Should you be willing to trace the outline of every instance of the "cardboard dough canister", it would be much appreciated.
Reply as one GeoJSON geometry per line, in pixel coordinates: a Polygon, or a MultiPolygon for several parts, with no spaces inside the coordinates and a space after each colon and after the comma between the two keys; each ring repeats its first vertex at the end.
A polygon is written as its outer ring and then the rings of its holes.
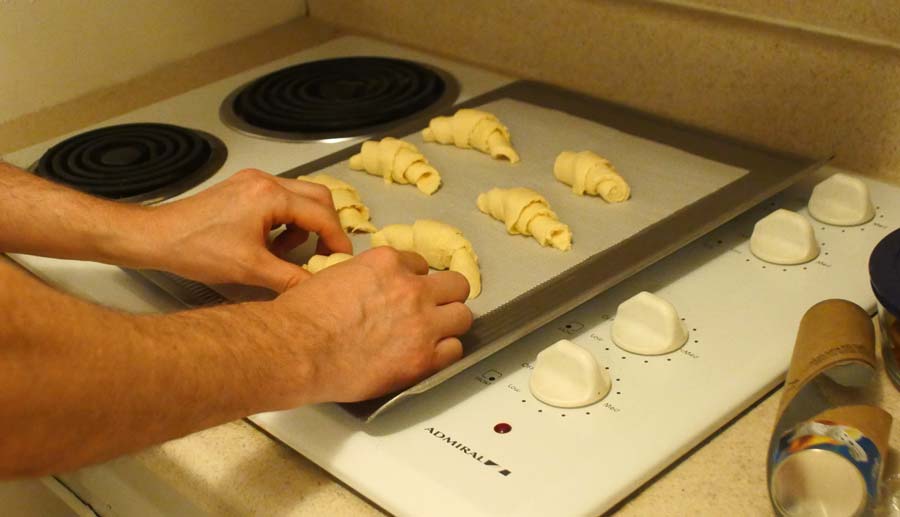
{"type": "Polygon", "coordinates": [[[878,484],[886,456],[891,416],[879,408],[852,400],[859,394],[859,389],[875,379],[876,364],[874,328],[868,314],[858,306],[846,300],[827,300],[810,308],[801,321],[769,449],[767,468],[770,496],[775,510],[781,515],[815,516],[860,515],[870,512],[877,501],[878,484]]]}

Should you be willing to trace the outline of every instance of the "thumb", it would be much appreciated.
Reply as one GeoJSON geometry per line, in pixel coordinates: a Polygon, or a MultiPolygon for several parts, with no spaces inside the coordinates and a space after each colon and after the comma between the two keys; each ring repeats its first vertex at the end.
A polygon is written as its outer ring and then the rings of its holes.
{"type": "Polygon", "coordinates": [[[293,287],[310,276],[312,275],[300,266],[280,259],[270,253],[266,253],[263,260],[260,261],[256,274],[256,284],[273,290],[280,293],[285,291],[293,287]]]}

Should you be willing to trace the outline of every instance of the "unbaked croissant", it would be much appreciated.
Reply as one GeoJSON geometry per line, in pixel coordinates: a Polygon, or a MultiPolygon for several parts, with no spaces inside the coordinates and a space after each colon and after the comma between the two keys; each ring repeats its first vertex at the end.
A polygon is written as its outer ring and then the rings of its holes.
{"type": "Polygon", "coordinates": [[[421,132],[425,142],[437,142],[443,144],[452,144],[463,149],[474,148],[485,153],[496,159],[507,159],[511,163],[519,162],[519,156],[510,144],[510,135],[507,127],[500,123],[496,116],[490,113],[473,109],[460,109],[452,116],[441,116],[431,119],[428,127],[421,132]]]}
{"type": "Polygon", "coordinates": [[[324,174],[320,174],[312,176],[298,176],[298,180],[307,181],[325,186],[330,190],[334,207],[338,214],[342,226],[346,231],[370,233],[377,231],[376,227],[370,223],[370,211],[363,203],[357,190],[351,184],[324,174]]]}
{"type": "Polygon", "coordinates": [[[402,184],[415,184],[420,191],[430,195],[436,191],[441,185],[441,178],[437,171],[418,150],[413,144],[391,137],[387,137],[379,141],[367,141],[363,143],[360,153],[353,155],[350,159],[350,167],[355,170],[362,170],[370,174],[383,177],[386,183],[396,182],[402,184]]]}
{"type": "Polygon", "coordinates": [[[564,151],[557,156],[554,165],[554,175],[558,180],[571,186],[574,193],[578,195],[588,194],[601,196],[605,201],[613,203],[625,201],[630,197],[630,188],[627,182],[618,174],[609,161],[591,151],[574,152],[570,151],[564,151]]]}
{"type": "Polygon", "coordinates": [[[308,260],[307,264],[303,265],[302,267],[314,275],[324,269],[353,258],[352,255],[341,253],[334,253],[330,255],[314,255],[308,260]]]}
{"type": "Polygon", "coordinates": [[[516,187],[507,189],[495,188],[478,196],[477,203],[479,210],[504,223],[509,234],[531,235],[543,246],[550,246],[565,251],[571,249],[571,231],[567,225],[560,222],[556,213],[551,210],[549,204],[545,198],[535,191],[524,187],[516,187]]]}
{"type": "Polygon", "coordinates": [[[386,226],[371,236],[372,246],[390,246],[402,251],[411,251],[421,254],[432,268],[442,270],[447,269],[461,273],[468,280],[470,288],[469,299],[477,297],[481,291],[481,280],[477,257],[470,242],[463,236],[460,230],[452,226],[438,221],[424,219],[416,221],[413,225],[395,224],[386,226]]]}

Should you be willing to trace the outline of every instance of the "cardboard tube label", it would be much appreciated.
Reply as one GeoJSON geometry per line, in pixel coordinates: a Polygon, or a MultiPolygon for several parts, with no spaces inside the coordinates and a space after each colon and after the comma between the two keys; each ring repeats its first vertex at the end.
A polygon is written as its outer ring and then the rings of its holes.
{"type": "Polygon", "coordinates": [[[820,419],[803,422],[780,438],[771,463],[777,466],[794,455],[813,450],[827,451],[843,458],[854,469],[847,469],[843,477],[847,478],[846,484],[838,487],[845,502],[858,501],[856,513],[864,507],[868,501],[877,501],[878,482],[882,464],[882,457],[877,445],[859,429],[832,421],[820,419]],[[852,479],[858,473],[866,493],[851,493],[857,488],[851,485],[857,481],[852,479]]]}

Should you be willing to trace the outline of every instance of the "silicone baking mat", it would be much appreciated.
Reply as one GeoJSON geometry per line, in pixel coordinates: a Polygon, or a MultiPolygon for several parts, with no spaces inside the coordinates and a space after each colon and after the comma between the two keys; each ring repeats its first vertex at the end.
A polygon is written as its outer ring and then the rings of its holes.
{"type": "MultiPolygon", "coordinates": [[[[431,196],[421,193],[414,185],[388,184],[379,177],[350,169],[347,160],[342,160],[317,172],[339,178],[355,186],[371,211],[373,224],[379,227],[396,223],[412,224],[416,219],[435,219],[458,227],[471,242],[479,258],[483,287],[482,295],[467,302],[477,317],[498,308],[540,284],[550,280],[590,257],[608,249],[746,174],[748,170],[721,163],[556,110],[512,99],[503,99],[485,104],[479,108],[494,114],[510,129],[513,143],[522,160],[516,164],[492,159],[488,154],[424,141],[419,132],[397,136],[417,146],[442,176],[443,186],[431,196]],[[542,246],[532,237],[507,234],[504,224],[479,211],[476,205],[477,195],[494,187],[517,187],[528,187],[542,194],[573,234],[573,248],[566,252],[542,246]],[[592,150],[610,160],[632,188],[632,199],[622,203],[610,204],[595,196],[579,196],[553,176],[554,159],[563,150],[592,150]]],[[[370,237],[364,233],[351,236],[356,254],[370,247],[370,237]]],[[[306,260],[310,250],[304,249],[291,257],[297,261],[306,260]]]]}

